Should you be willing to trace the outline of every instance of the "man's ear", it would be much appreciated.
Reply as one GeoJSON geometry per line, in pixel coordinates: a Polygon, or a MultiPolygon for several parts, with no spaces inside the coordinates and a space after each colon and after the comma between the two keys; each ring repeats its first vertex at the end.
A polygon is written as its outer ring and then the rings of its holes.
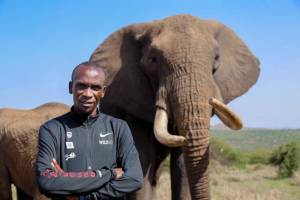
{"type": "Polygon", "coordinates": [[[71,80],[69,83],[69,94],[72,94],[72,84],[73,84],[71,80]]]}
{"type": "Polygon", "coordinates": [[[106,90],[106,86],[104,86],[103,89],[101,96],[102,99],[105,95],[106,90]]]}

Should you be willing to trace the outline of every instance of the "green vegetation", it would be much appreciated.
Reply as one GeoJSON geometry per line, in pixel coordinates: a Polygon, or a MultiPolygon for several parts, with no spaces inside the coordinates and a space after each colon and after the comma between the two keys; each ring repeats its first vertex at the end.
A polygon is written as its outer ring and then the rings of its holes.
{"type": "Polygon", "coordinates": [[[292,177],[297,169],[300,167],[300,142],[292,142],[281,146],[273,152],[270,161],[272,164],[279,167],[278,174],[279,178],[281,178],[292,177]]]}
{"type": "Polygon", "coordinates": [[[278,167],[278,178],[292,177],[296,170],[300,168],[300,130],[248,130],[236,132],[228,130],[214,130],[212,134],[211,147],[212,157],[215,157],[216,159],[234,166],[242,167],[243,168],[248,164],[272,164],[278,167]]]}
{"type": "Polygon", "coordinates": [[[238,149],[233,148],[232,146],[225,142],[220,139],[213,137],[211,140],[211,155],[222,162],[228,163],[228,164],[244,168],[247,164],[267,164],[269,161],[272,151],[263,149],[252,151],[245,152],[238,149]]]}
{"type": "Polygon", "coordinates": [[[236,149],[243,151],[251,151],[261,149],[273,150],[277,148],[282,144],[286,144],[293,141],[300,141],[300,129],[295,130],[289,129],[278,130],[264,129],[245,129],[237,131],[227,129],[217,130],[212,129],[211,132],[212,136],[218,138],[234,147],[236,149]]]}

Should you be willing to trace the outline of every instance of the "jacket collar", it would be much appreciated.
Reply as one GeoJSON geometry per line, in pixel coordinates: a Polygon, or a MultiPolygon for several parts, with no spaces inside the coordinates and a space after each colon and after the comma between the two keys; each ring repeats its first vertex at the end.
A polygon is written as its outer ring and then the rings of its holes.
{"type": "Polygon", "coordinates": [[[84,125],[90,125],[94,123],[98,118],[100,116],[100,112],[98,106],[97,109],[97,114],[94,116],[84,114],[76,112],[74,108],[74,106],[72,106],[70,112],[71,118],[78,122],[83,124],[84,125]]]}

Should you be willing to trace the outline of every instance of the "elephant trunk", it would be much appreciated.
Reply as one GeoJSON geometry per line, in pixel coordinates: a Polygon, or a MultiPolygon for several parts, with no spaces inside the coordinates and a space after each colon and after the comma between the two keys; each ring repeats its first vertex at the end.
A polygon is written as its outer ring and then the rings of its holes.
{"type": "Polygon", "coordinates": [[[183,148],[184,157],[192,199],[195,200],[201,199],[202,200],[210,199],[209,188],[208,170],[209,162],[209,153],[210,133],[209,135],[210,121],[213,107],[210,103],[210,99],[215,96],[213,81],[208,76],[204,76],[201,74],[194,73],[189,76],[180,77],[179,82],[174,81],[176,87],[173,91],[173,95],[170,95],[170,100],[173,111],[174,117],[179,135],[184,136],[187,143],[183,148]]]}
{"type": "Polygon", "coordinates": [[[187,113],[187,117],[178,124],[178,130],[180,135],[185,135],[188,145],[183,147],[184,157],[187,171],[191,194],[193,200],[199,199],[203,200],[205,199],[209,199],[209,187],[208,176],[209,154],[209,142],[210,138],[209,134],[210,118],[211,109],[208,103],[205,104],[192,104],[184,106],[182,113],[187,113]],[[206,108],[202,109],[204,105],[206,108]],[[201,105],[201,109],[199,108],[201,105]]]}

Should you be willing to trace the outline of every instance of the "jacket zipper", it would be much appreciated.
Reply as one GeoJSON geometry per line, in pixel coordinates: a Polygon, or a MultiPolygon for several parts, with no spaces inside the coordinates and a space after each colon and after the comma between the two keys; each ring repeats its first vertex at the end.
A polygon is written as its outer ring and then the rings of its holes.
{"type": "Polygon", "coordinates": [[[89,119],[87,119],[87,123],[85,125],[87,132],[87,149],[88,147],[87,156],[87,168],[89,172],[92,168],[91,157],[91,148],[92,150],[91,141],[91,135],[89,125],[89,119]]]}

